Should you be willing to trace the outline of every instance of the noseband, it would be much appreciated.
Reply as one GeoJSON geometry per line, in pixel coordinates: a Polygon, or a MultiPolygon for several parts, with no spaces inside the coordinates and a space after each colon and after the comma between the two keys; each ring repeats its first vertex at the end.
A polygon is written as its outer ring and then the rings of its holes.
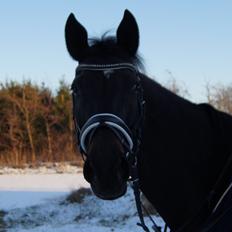
{"type": "Polygon", "coordinates": [[[105,113],[101,113],[103,114],[96,114],[88,119],[86,123],[85,123],[80,132],[80,147],[86,155],[87,153],[87,144],[88,146],[87,139],[88,135],[90,136],[89,140],[91,140],[91,138],[94,133],[98,128],[102,127],[106,127],[110,129],[113,132],[128,151],[132,151],[134,146],[134,144],[132,138],[132,134],[130,130],[122,119],[117,116],[113,114],[105,113]]]}

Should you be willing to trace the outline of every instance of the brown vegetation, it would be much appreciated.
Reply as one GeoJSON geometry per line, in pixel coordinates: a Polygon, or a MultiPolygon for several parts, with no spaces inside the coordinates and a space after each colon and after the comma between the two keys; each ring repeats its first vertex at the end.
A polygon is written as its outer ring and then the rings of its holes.
{"type": "Polygon", "coordinates": [[[43,85],[39,86],[31,83],[29,80],[21,84],[14,82],[7,82],[0,87],[0,165],[21,166],[27,163],[28,164],[36,165],[42,162],[48,162],[77,161],[81,158],[78,155],[75,143],[71,109],[72,110],[70,90],[69,86],[61,80],[58,90],[56,94],[52,94],[51,90],[43,85]]]}
{"type": "Polygon", "coordinates": [[[83,202],[84,198],[87,196],[89,196],[93,194],[90,188],[79,188],[78,190],[74,190],[67,196],[66,200],[70,203],[79,203],[79,204],[83,202]]]}
{"type": "MultiPolygon", "coordinates": [[[[208,82],[206,85],[206,94],[207,102],[211,105],[215,107],[217,109],[228,113],[232,115],[232,85],[225,86],[225,85],[220,84],[214,85],[210,85],[208,82]]],[[[185,87],[184,85],[181,85],[177,82],[175,78],[171,76],[171,79],[167,82],[168,83],[164,86],[176,94],[185,98],[188,98],[190,95],[188,91],[185,87]]]]}
{"type": "Polygon", "coordinates": [[[227,113],[232,114],[232,85],[224,86],[226,85],[217,84],[219,85],[211,85],[207,84],[206,86],[207,94],[207,99],[210,104],[214,106],[218,109],[227,113]]]}

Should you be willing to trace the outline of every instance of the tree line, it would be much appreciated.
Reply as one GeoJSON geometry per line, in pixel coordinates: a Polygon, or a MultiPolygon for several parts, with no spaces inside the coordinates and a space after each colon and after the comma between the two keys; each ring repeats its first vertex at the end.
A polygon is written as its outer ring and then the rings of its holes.
{"type": "MultiPolygon", "coordinates": [[[[213,106],[217,109],[225,112],[232,115],[232,84],[228,85],[218,84],[214,85],[207,83],[205,87],[206,91],[206,102],[213,106]]],[[[167,88],[176,94],[186,98],[188,98],[190,95],[188,91],[184,86],[179,84],[174,78],[171,78],[169,82],[165,84],[166,88],[167,88]]]]}
{"type": "Polygon", "coordinates": [[[62,81],[60,81],[59,87],[55,94],[47,87],[43,84],[39,85],[34,84],[30,81],[25,81],[22,83],[12,81],[0,84],[0,165],[20,166],[24,164],[30,164],[35,165],[41,162],[55,162],[70,161],[74,162],[80,160],[77,152],[72,119],[72,104],[69,85],[62,81]]]}
{"type": "MultiPolygon", "coordinates": [[[[7,81],[4,83],[0,83],[0,166],[8,165],[17,167],[26,164],[37,165],[46,162],[64,162],[68,161],[78,163],[80,163],[80,156],[76,144],[72,114],[72,102],[70,90],[70,86],[62,80],[55,94],[44,84],[39,85],[34,84],[30,81],[25,81],[22,83],[11,81],[7,81]]],[[[207,101],[217,108],[232,114],[232,86],[216,85],[218,86],[206,85],[207,101]]],[[[166,87],[177,94],[184,96],[188,96],[188,91],[182,87],[173,79],[166,87]]]]}

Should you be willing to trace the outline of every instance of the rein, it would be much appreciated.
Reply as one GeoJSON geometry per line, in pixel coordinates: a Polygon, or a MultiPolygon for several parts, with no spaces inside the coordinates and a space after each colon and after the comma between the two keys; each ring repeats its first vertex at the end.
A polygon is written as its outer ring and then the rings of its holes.
{"type": "MultiPolygon", "coordinates": [[[[81,71],[102,71],[105,77],[109,78],[111,74],[115,71],[124,69],[128,69],[134,72],[137,78],[137,84],[136,89],[138,93],[137,97],[139,110],[140,115],[138,120],[132,131],[122,119],[118,116],[114,114],[108,113],[101,113],[93,115],[86,121],[84,125],[80,128],[76,120],[76,113],[75,104],[73,104],[73,111],[75,128],[76,133],[80,152],[83,158],[88,156],[87,152],[88,146],[96,130],[102,127],[106,127],[110,129],[116,136],[124,147],[125,151],[126,158],[129,166],[130,173],[130,177],[129,181],[131,182],[134,193],[137,210],[140,221],[137,225],[141,226],[145,232],[150,232],[144,221],[144,218],[142,210],[142,205],[140,197],[140,192],[137,162],[139,152],[139,148],[141,141],[142,128],[144,113],[144,106],[145,102],[143,98],[143,90],[138,70],[135,66],[129,63],[119,63],[117,64],[81,64],[77,67],[76,72],[81,71]]],[[[149,216],[154,226],[152,227],[155,232],[161,232],[161,230],[152,219],[150,215],[149,216]]],[[[73,103],[75,102],[76,97],[75,91],[73,91],[73,103]]],[[[77,74],[75,78],[78,78],[77,74]]]]}
{"type": "MultiPolygon", "coordinates": [[[[199,225],[203,228],[202,232],[208,232],[210,229],[214,224],[214,222],[210,221],[215,214],[216,214],[219,207],[223,200],[232,188],[231,172],[232,164],[232,154],[230,154],[226,163],[226,164],[220,174],[213,188],[210,192],[204,203],[195,216],[188,221],[182,226],[177,230],[175,232],[193,231],[190,229],[197,226],[198,230],[199,229],[199,225]]],[[[221,212],[216,218],[216,219],[220,219],[224,214],[226,212],[221,212]]],[[[228,209],[231,209],[231,206],[229,206],[228,209]]]]}

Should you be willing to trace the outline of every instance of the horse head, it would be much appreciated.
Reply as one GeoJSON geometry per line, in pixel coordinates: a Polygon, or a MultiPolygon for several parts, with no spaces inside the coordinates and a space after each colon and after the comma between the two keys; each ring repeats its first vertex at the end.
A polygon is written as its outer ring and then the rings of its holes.
{"type": "Polygon", "coordinates": [[[140,62],[138,56],[136,55],[139,43],[139,33],[136,21],[132,14],[126,9],[122,20],[117,29],[116,37],[104,36],[100,39],[89,40],[86,29],[76,20],[73,14],[69,15],[65,28],[65,35],[67,48],[72,58],[79,62],[76,72],[75,78],[72,84],[73,98],[73,108],[74,118],[78,132],[78,138],[80,145],[80,150],[85,155],[84,173],[84,177],[91,185],[92,189],[97,196],[103,199],[115,199],[125,194],[127,187],[127,182],[129,175],[128,159],[138,149],[138,133],[142,109],[142,92],[138,69],[140,62]]]}

